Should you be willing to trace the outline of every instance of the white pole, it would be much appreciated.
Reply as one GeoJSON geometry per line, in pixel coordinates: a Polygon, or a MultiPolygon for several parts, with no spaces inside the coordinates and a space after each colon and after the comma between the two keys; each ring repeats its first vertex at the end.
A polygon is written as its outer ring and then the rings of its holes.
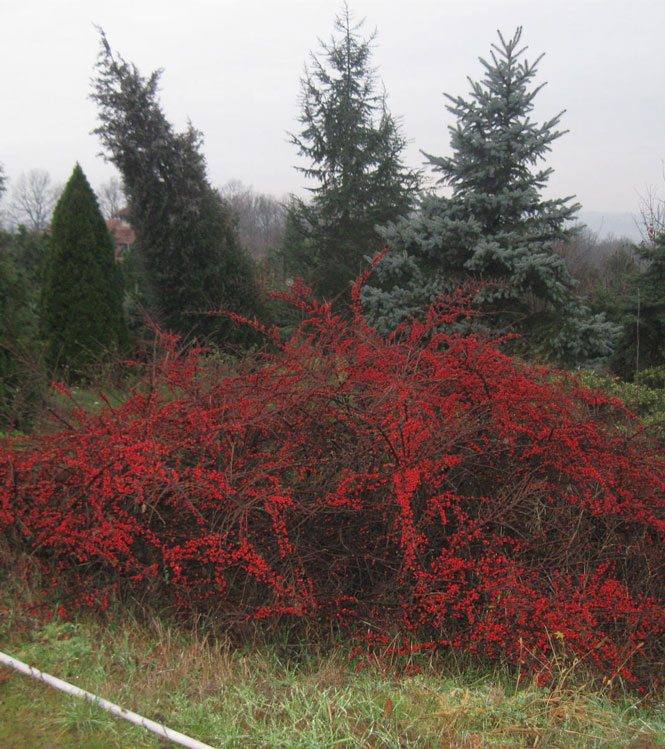
{"type": "Polygon", "coordinates": [[[0,662],[18,671],[42,681],[62,691],[93,703],[115,715],[141,726],[173,742],[192,749],[215,749],[210,746],[164,726],[119,706],[26,664],[0,651],[0,662]]]}

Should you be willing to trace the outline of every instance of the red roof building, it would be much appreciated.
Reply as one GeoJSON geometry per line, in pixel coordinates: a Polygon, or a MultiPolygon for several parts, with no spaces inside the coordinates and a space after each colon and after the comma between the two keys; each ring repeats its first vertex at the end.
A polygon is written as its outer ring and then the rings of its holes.
{"type": "Polygon", "coordinates": [[[120,211],[112,218],[106,220],[106,224],[113,238],[116,261],[121,261],[124,254],[130,250],[136,238],[134,230],[124,217],[124,211],[120,211]]]}

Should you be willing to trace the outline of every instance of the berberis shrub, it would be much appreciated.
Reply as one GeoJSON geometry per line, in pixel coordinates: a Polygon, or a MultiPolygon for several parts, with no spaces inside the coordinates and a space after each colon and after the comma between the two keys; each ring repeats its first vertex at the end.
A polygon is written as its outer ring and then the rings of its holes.
{"type": "Polygon", "coordinates": [[[271,346],[228,376],[213,376],[204,351],[178,351],[177,340],[164,336],[165,353],[123,405],[94,414],[78,411],[71,427],[18,442],[6,441],[2,450],[0,524],[13,552],[38,561],[68,612],[82,606],[104,607],[111,596],[143,596],[184,611],[207,611],[229,626],[261,621],[263,626],[301,625],[308,633],[346,627],[350,637],[391,654],[456,647],[539,671],[543,676],[556,658],[582,659],[597,673],[648,686],[649,669],[662,662],[665,625],[665,465],[637,424],[629,434],[620,404],[558,373],[502,355],[498,343],[463,331],[470,298],[462,292],[433,306],[424,320],[412,321],[386,340],[365,323],[356,299],[354,320],[339,319],[297,284],[287,296],[301,309],[302,323],[286,343],[270,330],[271,346]]]}

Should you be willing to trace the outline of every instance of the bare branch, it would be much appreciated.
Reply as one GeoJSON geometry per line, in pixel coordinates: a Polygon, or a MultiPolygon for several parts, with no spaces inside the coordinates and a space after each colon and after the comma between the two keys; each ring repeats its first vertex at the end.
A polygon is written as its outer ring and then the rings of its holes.
{"type": "Polygon", "coordinates": [[[10,220],[16,225],[23,224],[29,231],[43,232],[49,225],[53,211],[63,189],[62,185],[53,185],[50,175],[46,170],[34,169],[19,176],[15,182],[12,190],[9,211],[10,220]]]}

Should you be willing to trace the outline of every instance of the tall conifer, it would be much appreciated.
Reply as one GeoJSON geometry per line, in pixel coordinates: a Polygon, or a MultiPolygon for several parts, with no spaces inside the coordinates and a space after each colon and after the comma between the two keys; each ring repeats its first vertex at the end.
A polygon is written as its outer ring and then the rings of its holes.
{"type": "Polygon", "coordinates": [[[108,348],[123,344],[127,337],[122,308],[123,295],[121,274],[115,262],[113,245],[94,193],[80,166],[77,164],[54,211],[44,271],[40,302],[40,333],[47,343],[47,360],[51,366],[58,365],[76,372],[108,348]]]}
{"type": "Polygon", "coordinates": [[[612,360],[612,369],[623,378],[631,380],[643,370],[652,368],[665,366],[665,232],[657,233],[653,232],[648,240],[634,249],[642,262],[641,267],[631,278],[631,289],[623,299],[614,299],[615,308],[622,322],[622,333],[612,360]]]}
{"type": "Polygon", "coordinates": [[[535,97],[542,87],[532,85],[540,57],[531,63],[524,57],[520,29],[507,41],[500,33],[489,60],[480,59],[486,73],[480,82],[472,81],[469,98],[446,96],[457,124],[450,127],[452,155],[443,158],[424,154],[451,194],[447,197],[431,194],[425,197],[414,215],[388,226],[382,234],[393,251],[379,264],[375,284],[365,289],[364,302],[370,316],[386,331],[451,287],[465,281],[488,282],[478,297],[497,328],[525,333],[527,346],[560,361],[577,361],[609,354],[615,328],[600,317],[593,318],[574,294],[574,283],[561,259],[553,251],[553,242],[567,239],[573,230],[571,221],[580,207],[569,198],[545,199],[541,193],[553,170],[539,166],[562,131],[557,130],[562,113],[539,125],[531,119],[535,97]]]}
{"type": "Polygon", "coordinates": [[[335,19],[335,34],[319,56],[312,55],[311,65],[302,82],[301,133],[292,137],[292,141],[311,165],[298,169],[308,178],[319,183],[310,189],[312,196],[309,202],[294,198],[288,211],[286,236],[283,253],[287,269],[293,275],[302,275],[312,282],[316,294],[329,300],[336,299],[342,304],[348,301],[351,284],[367,264],[367,258],[383,246],[375,226],[397,218],[408,211],[419,183],[419,175],[403,166],[401,156],[406,143],[395,120],[388,111],[385,94],[378,92],[375,76],[370,64],[374,35],[364,38],[361,33],[363,22],[353,25],[349,9],[345,6],[343,13],[335,19]]]}
{"type": "Polygon", "coordinates": [[[92,98],[98,105],[100,125],[95,131],[101,139],[109,159],[120,171],[130,210],[130,220],[137,237],[135,248],[139,273],[154,316],[163,325],[181,334],[197,333],[214,336],[220,343],[235,334],[223,318],[198,314],[220,307],[252,317],[261,307],[251,261],[236,240],[228,207],[208,180],[201,135],[191,124],[184,132],[176,132],[166,118],[157,99],[160,70],[144,78],[136,67],[113,53],[102,31],[102,49],[99,56],[92,98]]]}

